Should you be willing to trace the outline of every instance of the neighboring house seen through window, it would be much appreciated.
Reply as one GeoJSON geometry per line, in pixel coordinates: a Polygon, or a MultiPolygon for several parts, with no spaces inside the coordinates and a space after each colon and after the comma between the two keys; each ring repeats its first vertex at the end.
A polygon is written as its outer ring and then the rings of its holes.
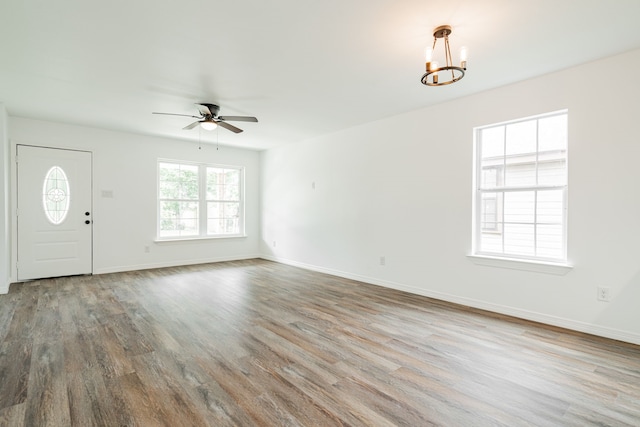
{"type": "Polygon", "coordinates": [[[474,254],[541,261],[566,262],[567,146],[567,111],[563,111],[515,121],[475,128],[475,168],[474,233],[473,240],[474,254]]]}
{"type": "Polygon", "coordinates": [[[239,167],[160,161],[158,165],[158,237],[162,239],[183,238],[212,237],[242,235],[244,231],[242,190],[243,186],[243,169],[239,167]]]}

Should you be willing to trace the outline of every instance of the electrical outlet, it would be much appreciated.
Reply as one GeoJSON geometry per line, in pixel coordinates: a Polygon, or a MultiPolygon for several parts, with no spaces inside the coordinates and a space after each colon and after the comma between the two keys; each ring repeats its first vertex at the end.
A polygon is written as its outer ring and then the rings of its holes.
{"type": "Polygon", "coordinates": [[[274,249],[277,245],[277,243],[274,239],[272,247],[273,245],[274,249]]]}
{"type": "Polygon", "coordinates": [[[144,245],[144,252],[146,253],[150,253],[150,248],[147,244],[145,247],[144,245]]]}
{"type": "Polygon", "coordinates": [[[599,286],[597,289],[597,299],[600,301],[609,302],[611,297],[611,291],[609,287],[599,286]]]}
{"type": "Polygon", "coordinates": [[[386,265],[386,260],[385,256],[381,256],[379,260],[380,265],[382,266],[386,265]]]}

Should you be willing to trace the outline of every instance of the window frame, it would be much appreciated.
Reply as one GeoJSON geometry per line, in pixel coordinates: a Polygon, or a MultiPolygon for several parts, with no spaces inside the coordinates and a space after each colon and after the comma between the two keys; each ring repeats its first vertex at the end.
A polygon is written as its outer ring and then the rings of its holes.
{"type": "Polygon", "coordinates": [[[156,242],[162,242],[173,241],[229,238],[246,237],[245,230],[245,166],[198,162],[170,159],[159,158],[157,162],[156,171],[157,175],[156,180],[157,189],[156,194],[156,242]],[[161,164],[168,164],[188,166],[196,166],[198,171],[198,198],[193,200],[198,206],[197,234],[193,234],[180,236],[161,236],[161,205],[163,201],[178,199],[162,199],[160,192],[160,176],[161,164]],[[213,234],[208,233],[208,203],[212,202],[235,203],[235,201],[212,199],[207,199],[207,172],[209,168],[233,170],[237,170],[239,175],[238,190],[238,232],[234,233],[219,233],[213,234]]]}
{"type": "MultiPolygon", "coordinates": [[[[547,113],[473,128],[473,202],[472,225],[472,257],[486,257],[496,259],[563,265],[567,265],[568,241],[567,231],[568,229],[567,218],[569,156],[568,149],[568,109],[547,113]],[[507,186],[503,183],[492,188],[482,188],[483,161],[481,149],[481,131],[488,129],[506,126],[531,121],[535,121],[536,134],[535,141],[536,146],[535,151],[529,154],[535,155],[536,179],[536,185],[507,186]],[[534,219],[531,224],[533,225],[533,255],[527,255],[505,252],[504,241],[504,199],[509,192],[534,192],[534,219]],[[555,116],[565,116],[567,121],[567,139],[564,151],[564,169],[565,179],[562,185],[537,184],[539,177],[539,165],[546,162],[540,159],[540,152],[539,120],[555,116]],[[561,242],[562,246],[560,250],[561,256],[557,258],[553,257],[538,256],[536,253],[538,249],[537,238],[537,227],[545,224],[538,222],[537,216],[539,191],[562,190],[561,242]],[[482,207],[485,199],[481,196],[485,193],[496,193],[496,201],[501,200],[503,204],[502,209],[496,208],[496,216],[498,227],[492,231],[483,227],[483,212],[482,207]],[[502,235],[502,252],[494,252],[480,249],[482,233],[493,233],[502,235]]],[[[504,141],[503,165],[496,166],[504,169],[504,176],[506,177],[507,157],[507,139],[505,131],[504,141]]]]}

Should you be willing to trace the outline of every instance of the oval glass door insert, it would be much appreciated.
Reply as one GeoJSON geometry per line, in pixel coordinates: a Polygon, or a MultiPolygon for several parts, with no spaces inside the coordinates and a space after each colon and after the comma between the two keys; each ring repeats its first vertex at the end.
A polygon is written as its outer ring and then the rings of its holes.
{"type": "Polygon", "coordinates": [[[69,182],[63,169],[57,166],[53,166],[46,175],[43,186],[43,208],[48,220],[55,225],[61,224],[65,219],[69,210],[70,200],[69,182]]]}

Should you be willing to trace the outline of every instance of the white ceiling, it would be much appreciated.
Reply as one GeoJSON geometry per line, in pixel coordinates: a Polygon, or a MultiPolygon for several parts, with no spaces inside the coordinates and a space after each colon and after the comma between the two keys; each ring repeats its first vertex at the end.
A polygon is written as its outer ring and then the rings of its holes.
{"type": "MultiPolygon", "coordinates": [[[[216,141],[223,144],[262,149],[306,139],[474,93],[640,47],[640,0],[322,0],[242,0],[232,1],[204,0],[1,0],[0,5],[0,102],[4,103],[10,115],[190,140],[216,141]],[[433,27],[452,24],[451,43],[455,58],[460,45],[469,47],[468,75],[458,83],[445,87],[426,87],[418,82],[424,71],[424,50],[432,41],[433,27]],[[259,123],[232,122],[246,132],[182,130],[192,119],[150,114],[157,111],[196,115],[196,101],[221,105],[221,115],[257,115],[259,123]]],[[[635,70],[603,70],[603,78],[633,78],[635,70]]]]}

